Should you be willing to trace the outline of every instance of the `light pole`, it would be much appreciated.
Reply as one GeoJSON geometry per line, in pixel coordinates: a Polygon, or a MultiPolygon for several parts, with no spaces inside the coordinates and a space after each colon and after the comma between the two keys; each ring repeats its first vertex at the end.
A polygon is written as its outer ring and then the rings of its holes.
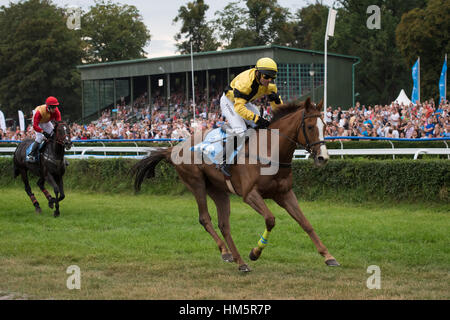
{"type": "Polygon", "coordinates": [[[311,63],[311,67],[309,73],[311,77],[312,81],[312,96],[313,104],[315,100],[314,85],[314,76],[315,74],[314,65],[315,64],[311,63]]]}

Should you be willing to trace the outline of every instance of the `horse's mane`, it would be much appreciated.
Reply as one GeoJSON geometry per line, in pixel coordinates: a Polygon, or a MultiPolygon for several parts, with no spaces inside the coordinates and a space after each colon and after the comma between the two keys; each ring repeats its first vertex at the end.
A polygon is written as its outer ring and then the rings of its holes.
{"type": "Polygon", "coordinates": [[[282,118],[299,110],[304,108],[305,103],[299,100],[296,100],[289,102],[280,106],[275,110],[273,112],[273,116],[270,124],[274,123],[282,118]]]}

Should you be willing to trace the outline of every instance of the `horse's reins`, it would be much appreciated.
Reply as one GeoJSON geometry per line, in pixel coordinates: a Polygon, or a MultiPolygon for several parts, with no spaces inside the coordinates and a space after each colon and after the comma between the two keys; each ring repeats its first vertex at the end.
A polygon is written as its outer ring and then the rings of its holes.
{"type": "MultiPolygon", "coordinates": [[[[313,150],[312,151],[312,147],[318,144],[324,144],[327,142],[323,140],[321,140],[311,143],[310,142],[306,133],[306,128],[305,119],[308,118],[321,117],[320,113],[305,115],[305,110],[303,110],[303,115],[301,123],[298,125],[294,138],[292,138],[282,133],[278,132],[278,136],[279,135],[287,139],[291,142],[295,144],[297,148],[300,147],[308,152],[312,154],[315,154],[313,150]],[[300,130],[301,127],[305,138],[306,144],[304,145],[294,139],[299,136],[298,135],[300,130]]],[[[268,128],[268,130],[272,130],[270,129],[268,128]]]]}

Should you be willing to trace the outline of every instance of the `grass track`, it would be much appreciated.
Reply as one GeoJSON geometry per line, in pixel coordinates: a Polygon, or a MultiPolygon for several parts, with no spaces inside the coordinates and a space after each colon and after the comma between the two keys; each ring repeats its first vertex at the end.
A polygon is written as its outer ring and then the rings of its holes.
{"type": "MultiPolygon", "coordinates": [[[[66,199],[61,203],[61,218],[54,219],[41,193],[35,193],[43,209],[43,215],[37,216],[24,191],[18,188],[0,189],[0,296],[10,295],[35,299],[449,299],[450,224],[448,206],[442,205],[353,204],[322,202],[308,202],[299,204],[321,239],[342,266],[338,268],[326,267],[311,241],[290,216],[272,202],[267,202],[277,218],[268,246],[257,262],[250,262],[247,254],[255,246],[264,228],[263,218],[237,198],[232,198],[231,230],[238,249],[253,271],[247,274],[238,273],[236,264],[222,262],[216,245],[198,222],[197,207],[191,195],[173,196],[90,194],[68,190],[66,199]],[[378,265],[381,270],[381,290],[369,290],[366,286],[368,265],[378,265]],[[81,290],[68,290],[66,268],[71,265],[78,265],[81,270],[81,290]]],[[[214,225],[217,225],[216,212],[210,200],[210,211],[214,225]]]]}

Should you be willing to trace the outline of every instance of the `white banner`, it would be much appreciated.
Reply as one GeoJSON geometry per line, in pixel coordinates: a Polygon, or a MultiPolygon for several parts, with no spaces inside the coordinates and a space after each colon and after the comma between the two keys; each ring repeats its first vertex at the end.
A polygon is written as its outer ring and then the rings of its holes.
{"type": "Polygon", "coordinates": [[[337,11],[331,8],[330,7],[329,11],[327,23],[327,28],[326,32],[327,36],[334,36],[335,23],[337,12],[337,11]]]}
{"type": "Polygon", "coordinates": [[[24,132],[25,130],[25,121],[23,112],[20,109],[18,112],[19,117],[20,131],[24,132]]]}
{"type": "Polygon", "coordinates": [[[5,133],[6,129],[6,124],[4,115],[2,111],[0,111],[0,127],[5,133]]]}

